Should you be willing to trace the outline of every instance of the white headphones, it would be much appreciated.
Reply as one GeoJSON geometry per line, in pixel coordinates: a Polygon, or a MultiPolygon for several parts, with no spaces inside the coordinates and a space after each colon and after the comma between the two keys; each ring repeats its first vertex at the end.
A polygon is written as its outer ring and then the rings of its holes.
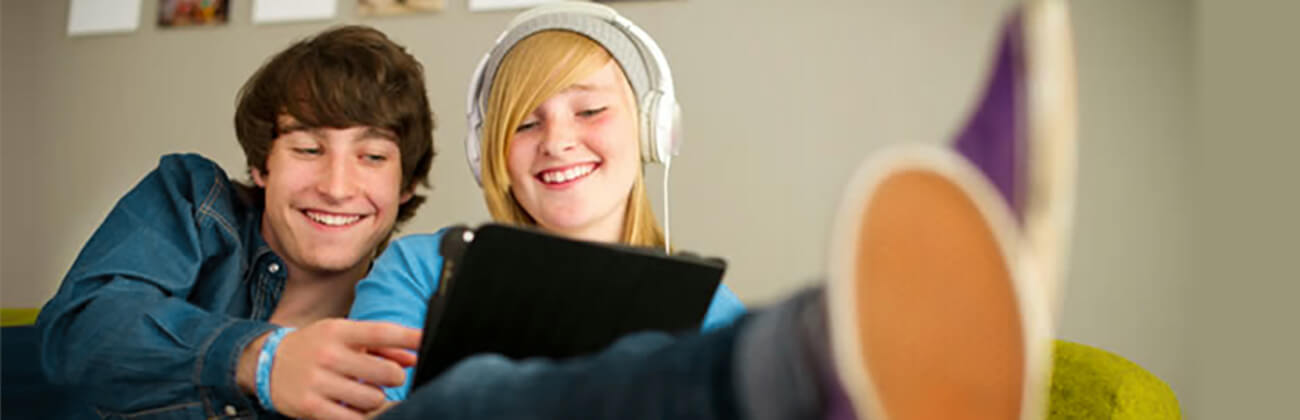
{"type": "Polygon", "coordinates": [[[568,30],[590,38],[605,48],[620,65],[636,96],[641,126],[641,155],[643,162],[668,164],[673,156],[677,155],[682,141],[680,107],[676,100],[671,74],[667,61],[659,47],[649,35],[611,8],[594,3],[563,2],[543,5],[521,13],[510,22],[493,47],[480,61],[472,77],[467,97],[467,131],[465,147],[468,162],[477,182],[482,184],[481,141],[487,99],[500,62],[517,42],[537,32],[545,30],[568,30]]]}

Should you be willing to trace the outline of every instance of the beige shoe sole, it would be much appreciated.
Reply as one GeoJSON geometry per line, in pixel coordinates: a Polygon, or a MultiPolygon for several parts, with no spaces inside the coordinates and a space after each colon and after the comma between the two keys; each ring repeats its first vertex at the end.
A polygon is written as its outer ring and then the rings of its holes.
{"type": "Polygon", "coordinates": [[[1025,245],[1030,246],[1041,271],[1040,277],[1050,306],[1053,325],[1060,319],[1074,215],[1076,190],[1078,143],[1077,81],[1074,46],[1068,6],[1063,0],[1030,0],[1021,9],[1021,21],[1025,52],[1028,113],[1025,123],[1029,138],[1023,233],[1025,245]]]}

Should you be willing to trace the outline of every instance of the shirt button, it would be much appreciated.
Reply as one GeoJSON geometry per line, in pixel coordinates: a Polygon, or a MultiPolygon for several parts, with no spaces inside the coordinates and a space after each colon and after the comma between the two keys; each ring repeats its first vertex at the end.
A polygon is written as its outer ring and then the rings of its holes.
{"type": "Polygon", "coordinates": [[[279,264],[273,262],[268,265],[268,271],[273,274],[278,272],[281,268],[279,264]]]}
{"type": "Polygon", "coordinates": [[[238,410],[234,406],[230,405],[226,405],[224,409],[225,409],[225,413],[229,416],[234,416],[238,414],[238,410]]]}

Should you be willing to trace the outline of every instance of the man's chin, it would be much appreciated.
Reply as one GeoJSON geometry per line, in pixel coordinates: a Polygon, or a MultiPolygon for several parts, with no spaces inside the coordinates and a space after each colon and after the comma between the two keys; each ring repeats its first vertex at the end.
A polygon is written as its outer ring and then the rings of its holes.
{"type": "Polygon", "coordinates": [[[351,255],[347,256],[327,256],[310,261],[308,265],[302,269],[308,270],[317,275],[324,275],[331,276],[343,274],[362,266],[367,266],[369,261],[357,255],[351,255]]]}

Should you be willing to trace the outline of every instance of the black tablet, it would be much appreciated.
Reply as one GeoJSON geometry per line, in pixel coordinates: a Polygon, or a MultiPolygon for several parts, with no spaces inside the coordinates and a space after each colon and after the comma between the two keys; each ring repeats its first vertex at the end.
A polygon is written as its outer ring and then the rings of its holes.
{"type": "Polygon", "coordinates": [[[516,359],[535,357],[560,359],[597,352],[621,337],[634,332],[657,330],[673,333],[699,329],[725,270],[724,260],[684,254],[667,255],[661,250],[572,240],[530,229],[491,224],[474,229],[456,227],[446,230],[440,248],[445,263],[439,286],[429,301],[413,388],[428,382],[465,357],[481,353],[493,353],[516,359]]]}

